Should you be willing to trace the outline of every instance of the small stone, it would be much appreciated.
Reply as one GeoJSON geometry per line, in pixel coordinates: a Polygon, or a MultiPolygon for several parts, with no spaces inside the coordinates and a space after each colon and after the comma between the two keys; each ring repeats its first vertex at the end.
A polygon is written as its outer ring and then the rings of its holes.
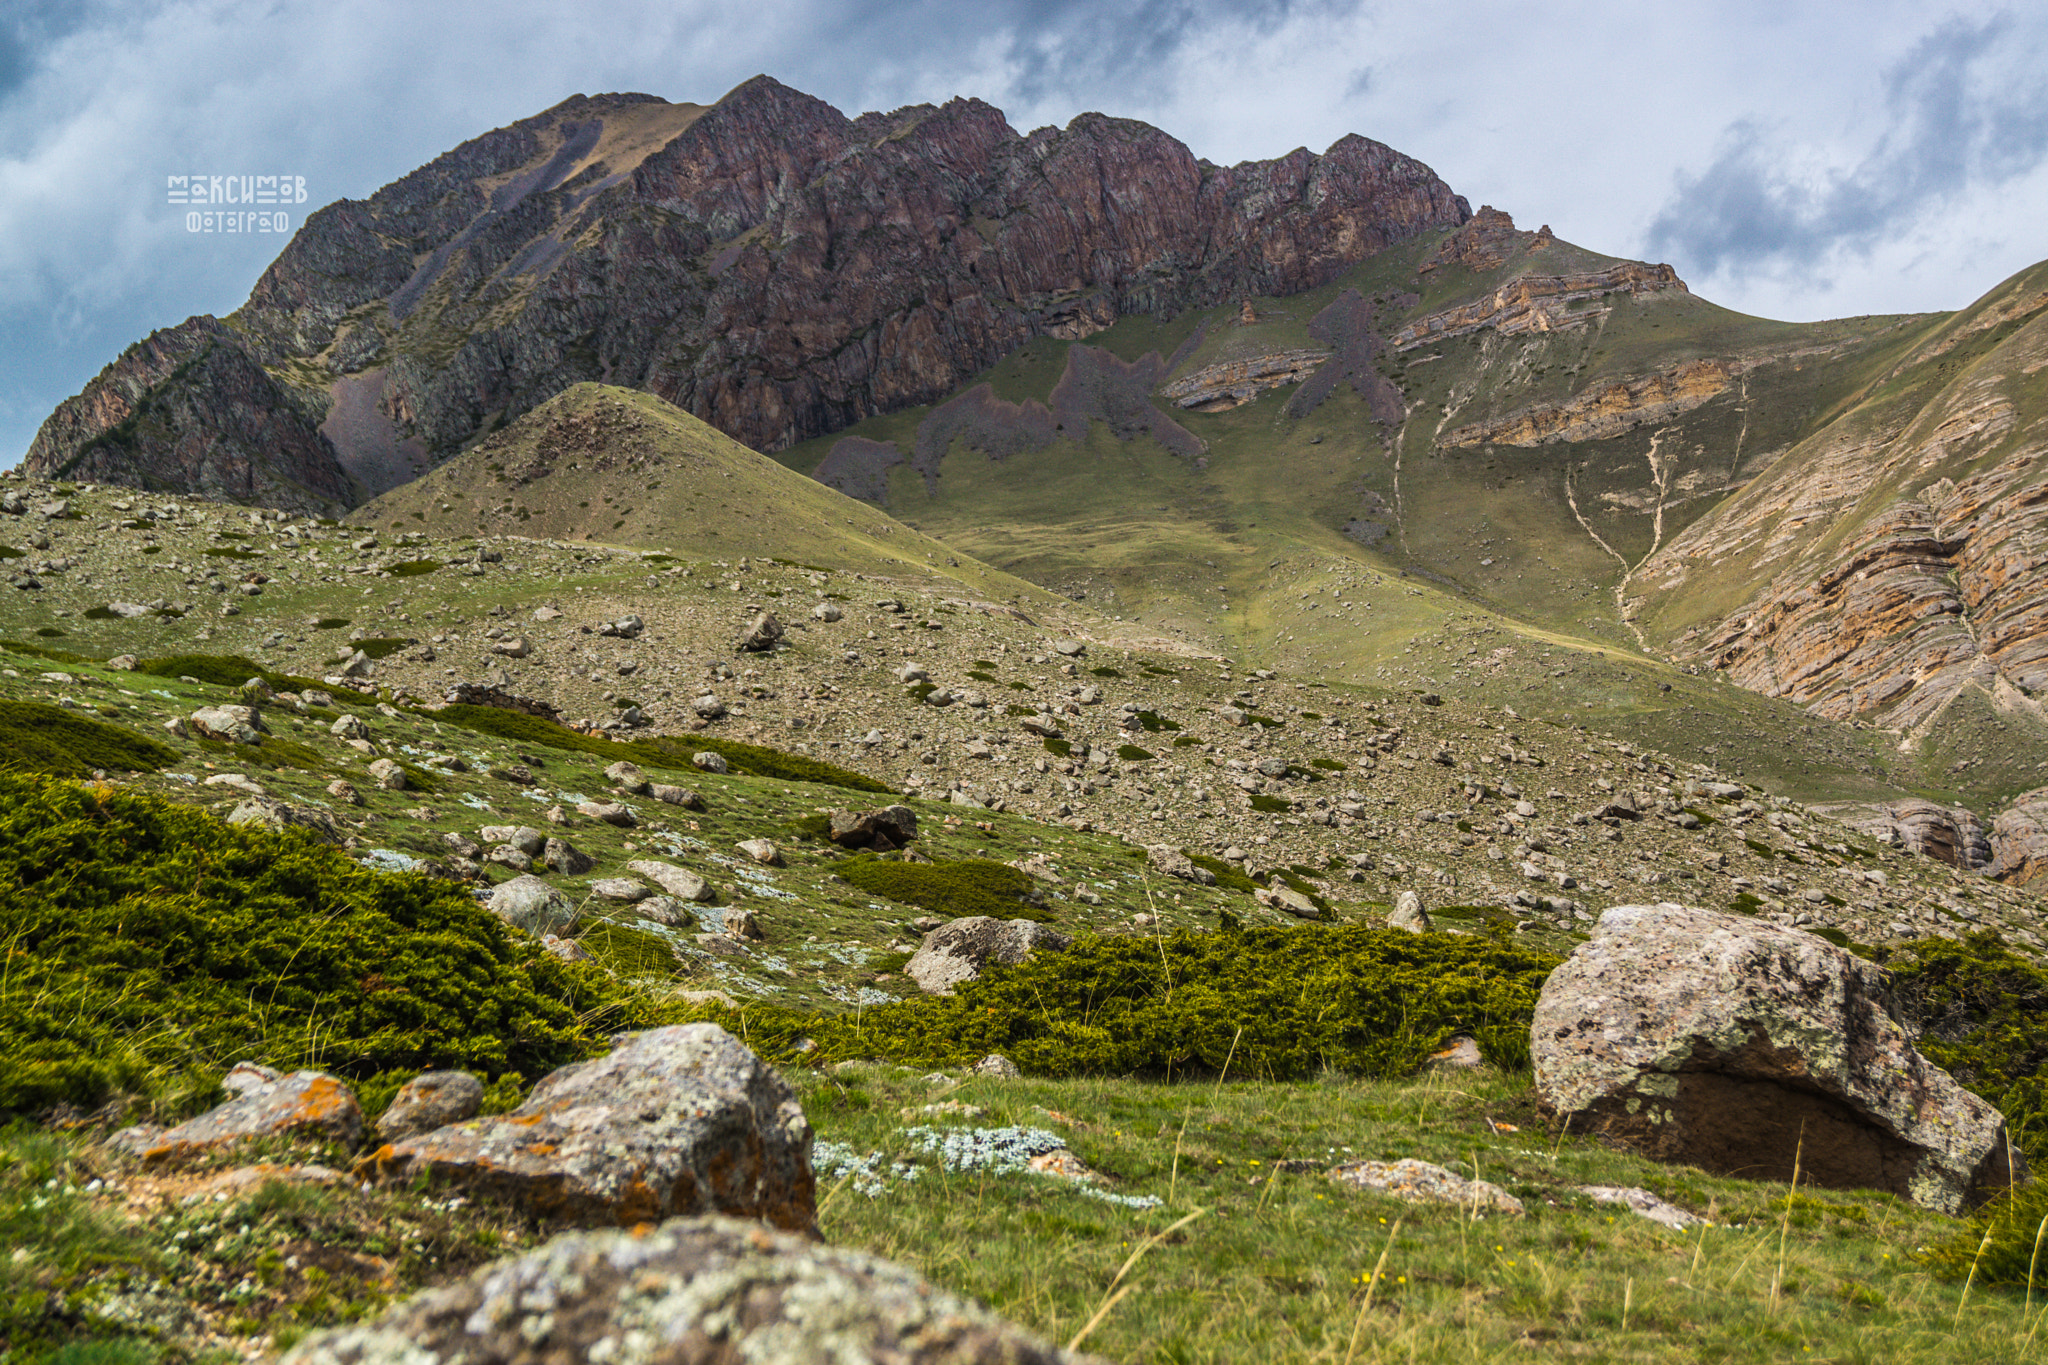
{"type": "Polygon", "coordinates": [[[605,768],[605,776],[608,781],[630,793],[645,794],[651,785],[644,773],[637,765],[627,761],[618,761],[605,768]]]}
{"type": "Polygon", "coordinates": [[[756,838],[739,842],[736,847],[754,861],[766,865],[779,865],[781,861],[780,851],[774,842],[765,838],[756,838]]]}
{"type": "Polygon", "coordinates": [[[714,773],[723,774],[729,772],[729,765],[722,755],[713,751],[701,751],[692,755],[691,761],[694,766],[701,770],[714,773]]]}
{"type": "Polygon", "coordinates": [[[206,737],[227,742],[246,744],[260,744],[265,727],[257,710],[250,706],[225,704],[198,709],[188,718],[193,728],[206,737]]]}
{"type": "Polygon", "coordinates": [[[653,894],[649,887],[635,879],[614,877],[594,880],[590,885],[591,893],[600,898],[629,904],[644,900],[653,894]]]}
{"type": "Polygon", "coordinates": [[[1329,1172],[1333,1181],[1360,1189],[1386,1194],[1413,1203],[1434,1203],[1456,1205],[1476,1213],[1482,1210],[1516,1216],[1523,1214],[1521,1201],[1491,1182],[1469,1180],[1442,1167],[1410,1158],[1393,1162],[1363,1161],[1340,1164],[1329,1172]]]}
{"type": "Polygon", "coordinates": [[[693,790],[675,785],[655,783],[649,785],[647,793],[654,800],[692,810],[701,811],[705,809],[705,804],[700,794],[693,790]]]}
{"type": "Polygon", "coordinates": [[[653,882],[670,895],[688,902],[709,902],[713,895],[712,888],[704,878],[693,871],[655,860],[636,860],[626,864],[627,869],[653,882]]]}
{"type": "Polygon", "coordinates": [[[979,1077],[999,1079],[1017,1079],[1021,1077],[1021,1071],[1013,1061],[1000,1054],[990,1054],[977,1061],[970,1069],[970,1074],[979,1077]]]}
{"type": "Polygon", "coordinates": [[[371,763],[368,770],[380,789],[395,791],[405,790],[408,784],[406,775],[401,765],[395,761],[387,758],[377,760],[371,763]]]}

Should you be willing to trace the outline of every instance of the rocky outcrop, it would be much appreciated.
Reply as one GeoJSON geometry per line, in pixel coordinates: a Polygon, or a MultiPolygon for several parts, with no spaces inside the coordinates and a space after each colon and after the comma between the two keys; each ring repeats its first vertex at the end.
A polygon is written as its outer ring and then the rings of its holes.
{"type": "Polygon", "coordinates": [[[1601,1134],[1653,1157],[1753,1179],[1790,1180],[1796,1164],[1801,1181],[1833,1188],[1883,1189],[1952,1214],[2025,1177],[1998,1111],[1921,1056],[1892,1002],[1882,968],[1802,931],[1736,915],[1664,904],[1613,907],[1602,914],[1593,934],[1545,983],[1531,1024],[1532,1057],[1540,1100],[1578,1132],[1601,1134]]]}
{"type": "Polygon", "coordinates": [[[36,477],[122,484],[151,491],[183,493],[305,512],[331,513],[353,505],[361,494],[317,430],[318,419],[300,396],[275,381],[247,351],[240,336],[210,315],[150,334],[101,371],[79,396],[66,400],[45,421],[26,454],[23,467],[36,477]]]}
{"type": "Polygon", "coordinates": [[[1697,360],[1661,372],[1615,379],[1593,386],[1562,402],[1532,405],[1492,420],[1457,427],[1438,439],[1439,446],[1450,448],[1492,443],[1529,447],[1552,441],[1581,441],[1613,438],[1648,423],[1668,421],[1726,392],[1746,365],[1742,360],[1697,360]]]}
{"type": "Polygon", "coordinates": [[[46,422],[28,462],[38,475],[69,468],[100,481],[199,487],[240,498],[292,479],[324,506],[349,499],[349,467],[371,486],[406,476],[581,380],[649,389],[757,449],[771,450],[912,404],[935,402],[1030,336],[1085,337],[1130,312],[1160,312],[1313,288],[1375,252],[1429,228],[1462,224],[1470,211],[1428,168],[1364,137],[1229,168],[1202,165],[1179,141],[1143,124],[1092,114],[1020,137],[994,108],[973,99],[852,118],[762,76],[706,109],[635,96],[580,97],[460,147],[363,201],[343,201],[314,212],[226,327],[195,318],[158,357],[126,358],[46,422]],[[131,424],[141,393],[176,422],[131,424]],[[202,337],[213,360],[187,364],[202,337]]]}
{"type": "Polygon", "coordinates": [[[1207,412],[1226,411],[1254,400],[1261,394],[1285,385],[1302,383],[1330,358],[1329,351],[1295,350],[1207,365],[1165,386],[1159,393],[1180,409],[1207,412]]]}
{"type": "Polygon", "coordinates": [[[1041,1342],[978,1305],[937,1288],[902,1266],[859,1251],[833,1248],[729,1218],[675,1219],[652,1231],[571,1233],[392,1307],[377,1318],[309,1336],[283,1358],[287,1365],[499,1365],[537,1361],[789,1362],[793,1365],[1087,1365],[1094,1360],[1041,1342]]]}
{"type": "Polygon", "coordinates": [[[1478,300],[1435,312],[1402,326],[1387,339],[1398,352],[1488,329],[1507,335],[1556,331],[1598,321],[1610,306],[1603,304],[1575,309],[1572,304],[1618,294],[1638,300],[1669,292],[1688,294],[1689,290],[1670,265],[1623,262],[1604,270],[1558,275],[1522,275],[1506,282],[1478,300]]]}
{"type": "MultiPolygon", "coordinates": [[[[1968,872],[1986,870],[1994,861],[1995,836],[1989,835],[1976,815],[1964,807],[1947,807],[1925,799],[1909,798],[1881,805],[1820,808],[1882,844],[1932,858],[1968,872]]],[[[2022,863],[2028,856],[2018,850],[2028,842],[2022,826],[2030,816],[2016,813],[2006,830],[2007,841],[2022,863]]]]}
{"type": "Polygon", "coordinates": [[[1945,357],[1878,390],[1670,541],[1637,575],[1672,634],[1671,650],[1679,660],[1725,671],[1732,681],[1767,694],[1792,698],[1831,718],[1863,717],[1900,730],[1909,745],[1967,688],[1979,688],[2002,710],[2029,711],[2027,696],[2048,686],[2048,509],[2040,434],[2020,422],[2048,362],[2048,315],[2008,316],[2000,301],[2024,289],[1996,291],[1980,308],[1946,321],[1920,350],[1945,357]],[[1934,343],[1966,334],[1977,353],[1966,367],[1934,343]],[[1982,313],[1994,316],[2006,334],[1985,336],[1982,313]],[[1729,609],[1731,579],[1745,587],[1729,609]]]}
{"type": "Polygon", "coordinates": [[[1418,268],[1418,275],[1425,275],[1449,265],[1459,265],[1476,273],[1490,272],[1505,266],[1518,252],[1542,250],[1554,240],[1547,224],[1534,233],[1517,230],[1510,216],[1490,205],[1483,205],[1468,222],[1448,237],[1418,268]]]}
{"type": "Polygon", "coordinates": [[[1987,874],[2016,885],[2026,885],[2048,870],[2048,787],[2022,794],[1993,820],[1989,841],[1995,854],[1987,874]]]}
{"type": "Polygon", "coordinates": [[[716,1213],[757,1218],[789,1231],[815,1233],[815,1182],[810,1161],[811,1132],[794,1093],[780,1076],[716,1024],[668,1026],[628,1037],[607,1056],[557,1069],[537,1084],[524,1104],[509,1113],[448,1126],[380,1147],[360,1162],[364,1174],[399,1181],[425,1176],[507,1197],[547,1219],[587,1224],[629,1225],[681,1214],[716,1213]]]}

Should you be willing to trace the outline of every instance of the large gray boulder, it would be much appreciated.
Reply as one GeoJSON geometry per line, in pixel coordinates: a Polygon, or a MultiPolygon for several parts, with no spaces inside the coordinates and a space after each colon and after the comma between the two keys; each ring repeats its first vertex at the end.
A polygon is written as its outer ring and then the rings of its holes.
{"type": "Polygon", "coordinates": [[[1055,1349],[975,1303],[937,1288],[909,1269],[863,1252],[826,1246],[724,1217],[675,1219],[646,1234],[611,1231],[567,1233],[530,1252],[493,1263],[452,1284],[415,1295],[373,1319],[309,1336],[282,1359],[282,1365],[497,1365],[528,1362],[606,1360],[668,1365],[745,1361],[797,1365],[1083,1365],[1097,1359],[1055,1349]]]}
{"type": "Polygon", "coordinates": [[[1532,1056],[1539,1099],[1579,1133],[1599,1133],[1654,1158],[1755,1179],[1790,1180],[1796,1157],[1801,1181],[1828,1187],[1885,1190],[1946,1213],[1958,1212],[2024,1176],[2024,1161],[2010,1149],[2001,1114],[1919,1054],[1890,997],[1882,970],[1812,934],[1759,920],[1668,903],[1614,907],[1602,914],[1592,937],[1552,974],[1541,993],[1532,1024],[1532,1056]]]}
{"type": "Polygon", "coordinates": [[[829,839],[835,844],[844,847],[885,852],[904,847],[918,835],[918,821],[914,811],[898,803],[884,807],[862,811],[836,810],[829,814],[829,839]]]}
{"type": "Polygon", "coordinates": [[[358,1163],[362,1175],[405,1181],[424,1175],[509,1198],[544,1218],[583,1225],[631,1225],[682,1214],[719,1213],[754,1218],[806,1235],[815,1231],[815,1184],[811,1161],[812,1133],[790,1085],[737,1040],[713,1023],[664,1027],[631,1036],[604,1057],[563,1067],[539,1081],[523,1105],[507,1114],[476,1119],[385,1145],[358,1163]]]}
{"type": "Polygon", "coordinates": [[[1022,919],[1004,921],[983,915],[954,920],[931,931],[903,969],[926,993],[950,995],[960,982],[976,979],[989,962],[1015,965],[1040,948],[1061,952],[1072,943],[1071,937],[1038,923],[1022,919]]]}

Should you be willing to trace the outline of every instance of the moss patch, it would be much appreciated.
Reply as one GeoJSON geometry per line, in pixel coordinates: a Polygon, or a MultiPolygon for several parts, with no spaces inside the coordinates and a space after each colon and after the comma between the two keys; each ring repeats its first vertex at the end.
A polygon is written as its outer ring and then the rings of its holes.
{"type": "Polygon", "coordinates": [[[838,874],[851,884],[869,893],[953,917],[982,915],[1003,919],[1025,918],[1046,921],[1053,917],[1042,908],[1033,877],[1023,871],[991,860],[975,859],[911,863],[866,856],[839,865],[838,874]]]}
{"type": "Polygon", "coordinates": [[[178,751],[124,727],[85,717],[69,709],[33,702],[0,701],[0,771],[49,774],[60,777],[86,776],[96,769],[111,771],[156,771],[177,761],[178,751]]]}

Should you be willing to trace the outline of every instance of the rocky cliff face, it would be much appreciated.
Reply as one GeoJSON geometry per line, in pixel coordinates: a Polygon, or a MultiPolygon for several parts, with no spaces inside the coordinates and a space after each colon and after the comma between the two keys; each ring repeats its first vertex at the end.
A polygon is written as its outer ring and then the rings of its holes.
{"type": "Polygon", "coordinates": [[[1944,324],[1842,416],[1790,451],[1721,506],[1686,529],[1644,567],[1662,617],[1674,630],[1675,656],[1719,669],[1746,687],[1799,701],[1828,716],[1867,719],[1898,729],[1908,746],[1964,691],[1975,688],[2003,708],[2032,713],[2032,695],[2048,686],[2048,606],[2039,589],[2048,559],[2048,482],[2042,474],[2044,386],[2036,376],[2048,365],[2048,292],[2039,287],[2039,267],[1944,324]],[[1738,605],[1726,606],[1730,584],[1742,585],[1738,605]]]}
{"type": "Polygon", "coordinates": [[[208,370],[127,358],[51,417],[29,456],[37,474],[77,467],[90,448],[92,478],[173,486],[185,470],[202,469],[221,492],[283,478],[328,501],[390,487],[579,380],[644,387],[763,451],[912,404],[936,401],[1030,336],[1087,337],[1129,312],[1171,313],[1244,295],[1279,296],[1321,284],[1363,258],[1428,228],[1463,223],[1470,211],[1427,167],[1365,138],[1229,168],[1207,165],[1157,128],[1095,115],[1020,137],[993,107],[971,99],[852,118],[764,77],[705,109],[638,96],[581,97],[460,147],[362,202],[342,201],[312,215],[227,327],[194,319],[218,355],[243,357],[228,388],[208,370]],[[246,410],[263,375],[276,387],[268,462],[253,448],[246,410]],[[174,433],[131,424],[115,444],[104,440],[145,403],[180,415],[174,433]]]}

